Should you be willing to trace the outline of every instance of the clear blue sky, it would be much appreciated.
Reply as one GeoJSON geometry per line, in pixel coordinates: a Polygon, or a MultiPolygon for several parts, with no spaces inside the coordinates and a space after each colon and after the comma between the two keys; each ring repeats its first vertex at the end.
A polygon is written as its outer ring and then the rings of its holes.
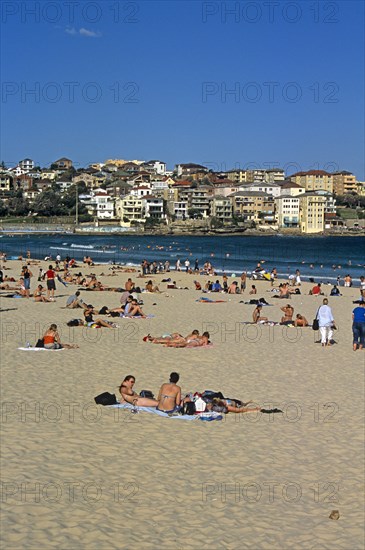
{"type": "Polygon", "coordinates": [[[364,179],[364,7],[363,1],[220,2],[114,1],[90,2],[4,1],[1,5],[2,39],[2,114],[1,159],[11,165],[28,156],[44,167],[61,156],[71,157],[76,167],[111,158],[164,160],[170,169],[178,162],[197,162],[219,170],[240,166],[275,166],[287,168],[288,172],[313,168],[354,171],[360,181],[364,179]]]}

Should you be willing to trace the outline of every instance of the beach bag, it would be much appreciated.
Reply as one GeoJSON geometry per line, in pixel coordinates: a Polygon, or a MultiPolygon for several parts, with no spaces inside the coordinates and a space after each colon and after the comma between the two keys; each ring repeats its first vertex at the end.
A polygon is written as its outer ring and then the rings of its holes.
{"type": "Polygon", "coordinates": [[[115,394],[111,394],[108,392],[104,392],[94,398],[96,404],[99,404],[105,406],[118,404],[115,394]]]}
{"type": "Polygon", "coordinates": [[[38,339],[37,343],[35,345],[36,348],[44,348],[44,342],[43,337],[42,339],[38,339]]]}
{"type": "Polygon", "coordinates": [[[206,402],[200,397],[198,397],[195,401],[194,403],[196,412],[204,412],[206,409],[206,402]]]}
{"type": "Polygon", "coordinates": [[[318,331],[319,329],[319,322],[318,317],[319,307],[316,314],[316,316],[313,321],[312,324],[312,328],[314,331],[318,331]]]}
{"type": "Polygon", "coordinates": [[[152,391],[148,390],[142,390],[139,395],[140,395],[140,397],[148,398],[150,399],[154,399],[154,395],[152,391]]]}
{"type": "Polygon", "coordinates": [[[194,402],[188,402],[184,404],[183,409],[183,414],[186,415],[194,415],[196,411],[194,402]]]}

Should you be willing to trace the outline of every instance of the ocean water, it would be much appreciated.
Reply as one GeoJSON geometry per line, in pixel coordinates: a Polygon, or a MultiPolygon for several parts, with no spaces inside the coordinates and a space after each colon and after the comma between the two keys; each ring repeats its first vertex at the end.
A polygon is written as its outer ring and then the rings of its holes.
{"type": "Polygon", "coordinates": [[[365,274],[365,237],[295,237],[275,235],[271,236],[181,236],[91,235],[60,234],[38,235],[27,234],[11,236],[2,235],[0,239],[0,250],[6,253],[9,258],[21,255],[25,256],[29,249],[33,258],[55,257],[58,253],[63,257],[69,256],[81,261],[85,255],[90,255],[97,263],[117,263],[134,266],[139,265],[143,259],[159,262],[169,260],[173,269],[178,258],[183,263],[188,257],[193,268],[196,257],[201,267],[205,261],[210,261],[218,272],[238,275],[244,270],[249,272],[255,269],[258,261],[262,262],[264,268],[269,271],[276,266],[279,276],[287,276],[299,268],[304,281],[312,276],[316,281],[333,282],[338,276],[342,277],[349,273],[355,281],[365,274]]]}

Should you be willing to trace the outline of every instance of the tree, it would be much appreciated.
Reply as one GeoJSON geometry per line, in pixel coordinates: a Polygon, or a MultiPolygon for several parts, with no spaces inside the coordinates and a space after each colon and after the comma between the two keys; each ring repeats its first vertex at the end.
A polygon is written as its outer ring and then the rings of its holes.
{"type": "Polygon", "coordinates": [[[23,198],[23,192],[19,189],[14,196],[9,199],[8,204],[8,214],[15,216],[23,216],[27,215],[30,209],[29,201],[23,198]]]}
{"type": "Polygon", "coordinates": [[[33,205],[33,209],[41,216],[56,216],[63,215],[67,212],[65,208],[60,201],[58,194],[51,189],[47,189],[44,191],[35,198],[33,205]]]}
{"type": "Polygon", "coordinates": [[[188,217],[192,219],[200,219],[202,218],[202,214],[200,210],[195,208],[189,208],[188,211],[188,217]]]}
{"type": "Polygon", "coordinates": [[[2,217],[6,216],[8,212],[8,208],[4,201],[0,199],[0,217],[2,217]]]}
{"type": "MultiPolygon", "coordinates": [[[[76,211],[76,185],[74,184],[64,193],[62,197],[61,202],[67,211],[69,215],[75,215],[76,211]]],[[[87,191],[86,184],[82,181],[77,184],[78,192],[78,212],[80,216],[88,214],[87,210],[84,204],[80,201],[79,196],[87,191]]]]}

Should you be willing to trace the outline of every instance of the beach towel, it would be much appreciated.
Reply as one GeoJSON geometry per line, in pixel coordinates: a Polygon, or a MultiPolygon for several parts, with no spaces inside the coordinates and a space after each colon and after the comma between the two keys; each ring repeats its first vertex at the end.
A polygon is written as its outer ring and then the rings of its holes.
{"type": "Polygon", "coordinates": [[[66,348],[50,349],[45,348],[29,347],[18,347],[18,350],[25,351],[62,351],[66,348]]]}
{"type": "Polygon", "coordinates": [[[196,300],[196,302],[205,303],[226,303],[226,300],[214,300],[209,298],[203,297],[200,298],[196,300]]]}
{"type": "Polygon", "coordinates": [[[150,319],[155,317],[155,315],[151,314],[145,316],[147,317],[135,316],[130,316],[121,314],[121,318],[132,320],[143,319],[150,319]]]}
{"type": "Polygon", "coordinates": [[[121,408],[127,410],[136,410],[139,412],[145,412],[153,414],[167,418],[185,420],[190,421],[194,421],[199,419],[206,421],[218,420],[222,420],[222,415],[213,411],[196,415],[175,415],[171,416],[168,414],[158,410],[153,407],[135,407],[129,404],[119,404],[108,406],[111,408],[121,408]]]}

